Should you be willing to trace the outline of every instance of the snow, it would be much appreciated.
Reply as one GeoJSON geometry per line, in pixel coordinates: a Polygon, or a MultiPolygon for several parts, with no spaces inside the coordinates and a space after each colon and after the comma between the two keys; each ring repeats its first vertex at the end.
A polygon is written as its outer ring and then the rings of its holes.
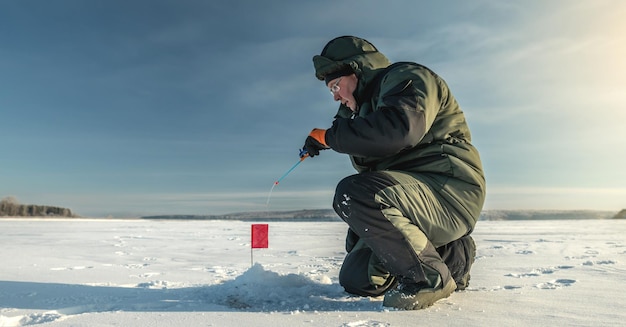
{"type": "Polygon", "coordinates": [[[621,326],[626,319],[626,296],[623,291],[626,279],[626,220],[480,221],[473,235],[478,248],[469,288],[437,303],[428,309],[416,311],[400,311],[382,307],[382,298],[363,298],[350,296],[338,285],[337,277],[344,255],[345,224],[341,222],[270,222],[269,248],[250,250],[250,223],[238,221],[208,221],[98,220],[0,219],[0,326],[376,326],[400,326],[411,325],[434,326],[561,326],[621,326]]]}

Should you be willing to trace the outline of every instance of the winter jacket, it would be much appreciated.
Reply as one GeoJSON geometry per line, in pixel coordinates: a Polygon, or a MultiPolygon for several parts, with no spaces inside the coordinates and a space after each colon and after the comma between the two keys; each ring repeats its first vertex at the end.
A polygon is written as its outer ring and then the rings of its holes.
{"type": "Polygon", "coordinates": [[[454,209],[465,219],[471,229],[478,219],[485,198],[485,180],[479,153],[471,143],[471,135],[463,112],[443,79],[426,67],[413,62],[401,62],[393,64],[368,41],[354,37],[340,37],[330,42],[320,55],[313,58],[317,78],[323,80],[324,76],[345,65],[351,67],[359,81],[354,94],[359,107],[356,113],[341,105],[331,128],[326,131],[325,140],[327,145],[337,152],[349,154],[354,167],[360,172],[394,170],[407,172],[426,182],[454,209]]]}

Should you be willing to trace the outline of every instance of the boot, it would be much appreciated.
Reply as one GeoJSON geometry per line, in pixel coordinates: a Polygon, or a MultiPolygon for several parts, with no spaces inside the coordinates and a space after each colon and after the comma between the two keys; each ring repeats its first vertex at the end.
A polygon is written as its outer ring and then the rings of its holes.
{"type": "Polygon", "coordinates": [[[414,310],[427,308],[439,300],[448,297],[456,290],[457,286],[446,265],[430,242],[428,242],[426,246],[418,256],[420,264],[407,271],[405,276],[399,278],[399,282],[396,288],[386,292],[383,302],[383,306],[407,310],[414,310]]]}
{"type": "Polygon", "coordinates": [[[456,284],[451,277],[446,284],[440,283],[434,287],[419,283],[400,281],[398,285],[395,289],[388,291],[385,295],[383,302],[383,306],[406,310],[416,310],[426,308],[434,304],[438,300],[449,297],[456,289],[456,284]]]}

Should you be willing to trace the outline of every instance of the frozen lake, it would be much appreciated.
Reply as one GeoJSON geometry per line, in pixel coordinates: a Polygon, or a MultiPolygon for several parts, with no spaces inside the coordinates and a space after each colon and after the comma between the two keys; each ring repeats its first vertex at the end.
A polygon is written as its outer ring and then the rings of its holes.
{"type": "Polygon", "coordinates": [[[382,308],[382,298],[368,299],[348,296],[338,284],[337,277],[344,255],[345,224],[341,222],[269,222],[269,249],[254,249],[254,264],[251,268],[250,223],[237,221],[205,221],[0,219],[0,326],[308,326],[402,326],[410,324],[448,326],[551,326],[558,325],[581,326],[619,326],[626,320],[626,296],[623,291],[626,280],[626,220],[480,221],[473,235],[478,248],[469,288],[420,311],[398,311],[382,308]]]}

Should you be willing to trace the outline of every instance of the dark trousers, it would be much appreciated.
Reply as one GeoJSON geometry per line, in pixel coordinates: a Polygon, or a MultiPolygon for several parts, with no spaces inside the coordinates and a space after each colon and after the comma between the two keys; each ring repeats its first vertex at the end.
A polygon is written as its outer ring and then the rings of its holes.
{"type": "MultiPolygon", "coordinates": [[[[379,261],[368,246],[359,246],[347,254],[342,265],[339,276],[339,282],[348,293],[364,296],[378,296],[382,295],[389,289],[394,287],[397,282],[397,278],[389,273],[385,273],[384,266],[379,266],[375,268],[379,261]]],[[[475,260],[476,250],[474,240],[468,235],[436,249],[448,268],[457,285],[457,290],[463,290],[468,286],[471,266],[475,260]]]]}
{"type": "MultiPolygon", "coordinates": [[[[468,233],[468,228],[462,220],[449,209],[428,183],[411,174],[400,172],[369,172],[347,177],[338,184],[334,200],[334,208],[337,213],[350,227],[350,236],[355,246],[349,250],[340,273],[340,282],[348,292],[360,295],[373,296],[380,295],[395,284],[397,279],[423,284],[433,287],[439,283],[446,283],[450,278],[454,278],[468,267],[469,258],[465,253],[472,250],[464,246],[474,242],[469,238],[462,240],[464,235],[468,233]],[[439,246],[441,253],[433,244],[439,246]]],[[[347,240],[348,247],[351,240],[347,240]]]]}

